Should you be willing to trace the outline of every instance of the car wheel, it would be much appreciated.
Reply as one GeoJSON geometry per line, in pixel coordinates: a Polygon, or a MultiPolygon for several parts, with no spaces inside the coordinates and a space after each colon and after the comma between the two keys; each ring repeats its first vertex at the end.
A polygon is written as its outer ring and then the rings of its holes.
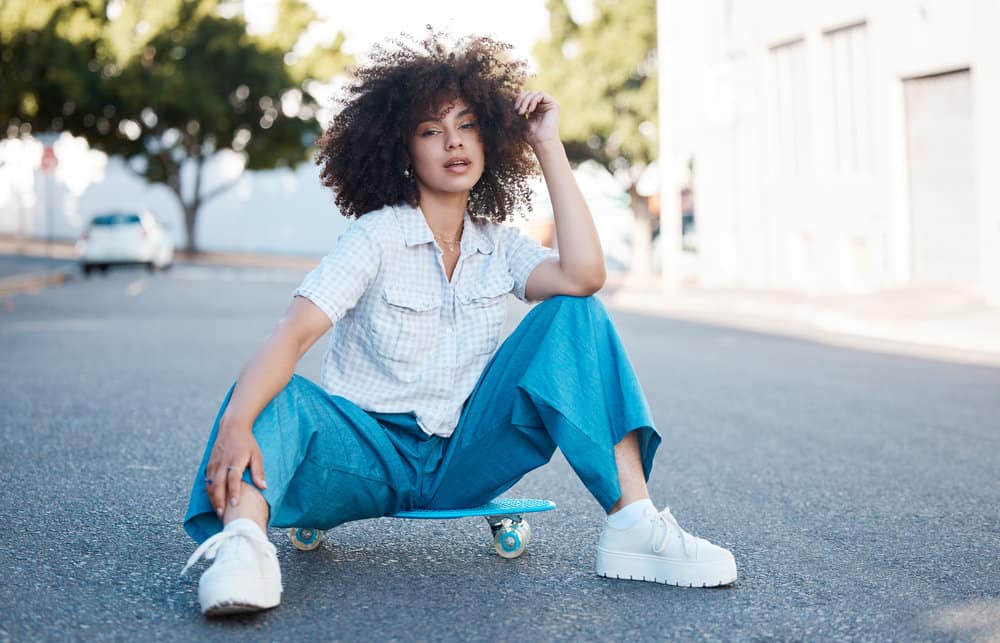
{"type": "Polygon", "coordinates": [[[93,266],[90,264],[82,264],[81,267],[82,272],[85,277],[89,277],[92,270],[93,270],[93,266]]]}
{"type": "Polygon", "coordinates": [[[103,274],[107,274],[109,268],[109,264],[101,264],[97,266],[101,273],[103,274]]]}

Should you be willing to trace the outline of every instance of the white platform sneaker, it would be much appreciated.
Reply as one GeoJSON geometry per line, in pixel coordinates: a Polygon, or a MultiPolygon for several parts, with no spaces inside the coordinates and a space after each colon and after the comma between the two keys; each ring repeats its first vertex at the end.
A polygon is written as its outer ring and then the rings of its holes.
{"type": "Polygon", "coordinates": [[[280,570],[274,545],[270,543],[257,525],[247,521],[239,520],[231,523],[223,530],[202,543],[191,556],[183,569],[182,574],[203,556],[209,560],[215,559],[213,564],[203,572],[199,582],[199,600],[202,612],[207,616],[215,616],[256,611],[275,607],[279,604],[282,590],[280,570]]]}
{"type": "Polygon", "coordinates": [[[601,537],[598,548],[596,570],[599,576],[629,580],[640,580],[687,587],[712,587],[732,584],[737,578],[737,570],[734,558],[730,551],[684,531],[667,508],[659,513],[650,508],[631,528],[616,529],[608,525],[601,537]]]}

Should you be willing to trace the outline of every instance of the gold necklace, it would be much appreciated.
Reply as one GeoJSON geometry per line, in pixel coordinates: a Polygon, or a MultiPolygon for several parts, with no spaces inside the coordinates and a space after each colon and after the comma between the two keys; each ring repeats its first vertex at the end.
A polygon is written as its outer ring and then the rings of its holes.
{"type": "Polygon", "coordinates": [[[461,236],[461,232],[460,230],[459,235],[456,239],[450,240],[445,239],[432,232],[433,237],[440,243],[447,247],[450,252],[456,252],[460,245],[461,236]]]}

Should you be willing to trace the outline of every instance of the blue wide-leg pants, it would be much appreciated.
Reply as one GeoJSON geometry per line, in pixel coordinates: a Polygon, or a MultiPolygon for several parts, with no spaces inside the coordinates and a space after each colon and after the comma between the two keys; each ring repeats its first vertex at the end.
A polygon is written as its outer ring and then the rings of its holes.
{"type": "MultiPolygon", "coordinates": [[[[648,480],[659,441],[643,392],[604,304],[593,297],[558,296],[536,305],[500,347],[486,367],[466,403],[455,431],[448,439],[423,433],[412,414],[369,413],[343,397],[331,395],[305,378],[296,375],[259,414],[252,430],[262,452],[267,488],[261,491],[270,508],[270,524],[275,527],[304,526],[327,529],[348,521],[390,515],[400,511],[421,508],[457,508],[481,505],[509,489],[526,473],[548,462],[557,447],[606,512],[621,496],[613,448],[628,432],[637,431],[643,468],[648,480]]],[[[205,492],[205,471],[221,418],[232,393],[231,388],[221,407],[196,475],[184,523],[185,530],[199,543],[223,528],[205,492]]],[[[243,479],[252,484],[248,471],[243,479]]]]}

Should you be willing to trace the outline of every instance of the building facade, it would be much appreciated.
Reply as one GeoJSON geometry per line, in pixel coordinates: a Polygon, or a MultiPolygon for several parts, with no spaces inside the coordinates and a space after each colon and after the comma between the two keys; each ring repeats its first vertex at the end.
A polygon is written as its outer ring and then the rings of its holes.
{"type": "Polygon", "coordinates": [[[787,289],[809,292],[870,292],[909,285],[940,284],[970,290],[1000,304],[1000,38],[1000,0],[848,0],[832,3],[785,0],[708,0],[696,3],[660,0],[661,132],[665,229],[677,227],[679,190],[689,186],[693,191],[698,232],[698,254],[686,253],[670,238],[661,246],[667,286],[692,278],[705,285],[787,289]]]}

